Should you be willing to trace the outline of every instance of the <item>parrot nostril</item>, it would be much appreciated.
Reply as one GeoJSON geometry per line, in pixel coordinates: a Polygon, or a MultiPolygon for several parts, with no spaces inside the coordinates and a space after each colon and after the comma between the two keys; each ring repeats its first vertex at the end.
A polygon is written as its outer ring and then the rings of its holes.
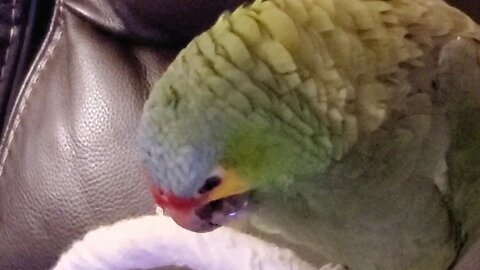
{"type": "Polygon", "coordinates": [[[216,176],[212,176],[212,177],[207,178],[204,185],[199,189],[198,193],[200,194],[204,194],[212,190],[218,186],[220,185],[221,181],[220,177],[216,176]]]}

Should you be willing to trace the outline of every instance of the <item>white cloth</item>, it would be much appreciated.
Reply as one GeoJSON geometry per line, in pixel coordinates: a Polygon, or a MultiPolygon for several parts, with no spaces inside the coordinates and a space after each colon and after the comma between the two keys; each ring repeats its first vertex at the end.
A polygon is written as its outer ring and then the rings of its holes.
{"type": "MultiPolygon", "coordinates": [[[[191,269],[201,270],[319,270],[298,258],[292,251],[280,248],[276,246],[249,235],[243,234],[228,228],[221,228],[209,233],[199,234],[182,229],[169,218],[159,215],[151,215],[138,218],[120,221],[110,226],[101,227],[86,234],[84,238],[74,243],[69,250],[64,253],[53,270],[109,270],[148,269],[165,266],[185,266],[191,269]]],[[[326,264],[321,270],[336,269],[343,269],[326,264]]]]}

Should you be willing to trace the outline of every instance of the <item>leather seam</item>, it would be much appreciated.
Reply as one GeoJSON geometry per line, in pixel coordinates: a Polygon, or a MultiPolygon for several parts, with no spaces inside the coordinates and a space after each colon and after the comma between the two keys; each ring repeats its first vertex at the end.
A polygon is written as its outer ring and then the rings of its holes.
{"type": "Polygon", "coordinates": [[[16,10],[17,0],[13,0],[12,3],[12,10],[10,15],[11,23],[9,38],[6,50],[4,56],[4,63],[1,68],[0,73],[0,80],[1,82],[4,78],[5,74],[5,69],[8,64],[8,63],[10,56],[12,42],[16,26],[15,23],[16,10]]]}
{"type": "Polygon", "coordinates": [[[58,23],[56,27],[52,28],[52,38],[46,48],[43,57],[40,57],[31,76],[29,76],[31,80],[26,89],[21,99],[16,105],[17,109],[14,115],[11,119],[13,122],[11,127],[8,131],[8,135],[4,139],[1,144],[3,150],[0,162],[0,177],[3,176],[5,164],[9,155],[11,146],[17,130],[21,122],[23,114],[31,94],[33,91],[40,76],[44,71],[56,48],[63,34],[64,21],[63,20],[63,10],[64,0],[59,0],[57,8],[58,13],[52,21],[53,24],[58,23]]]}

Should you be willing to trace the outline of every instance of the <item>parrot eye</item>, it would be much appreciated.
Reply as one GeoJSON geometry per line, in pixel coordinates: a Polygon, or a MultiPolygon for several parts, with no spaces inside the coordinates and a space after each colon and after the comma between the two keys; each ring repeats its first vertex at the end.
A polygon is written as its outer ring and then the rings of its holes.
{"type": "Polygon", "coordinates": [[[212,176],[208,178],[207,178],[204,185],[199,189],[198,193],[200,194],[204,194],[212,190],[218,186],[219,186],[221,182],[221,178],[218,176],[212,176]]]}

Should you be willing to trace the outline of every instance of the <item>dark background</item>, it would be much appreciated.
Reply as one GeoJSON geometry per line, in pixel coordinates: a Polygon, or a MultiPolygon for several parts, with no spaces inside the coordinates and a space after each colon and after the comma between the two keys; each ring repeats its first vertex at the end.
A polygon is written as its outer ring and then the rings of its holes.
{"type": "Polygon", "coordinates": [[[447,2],[457,7],[469,15],[478,22],[480,23],[480,0],[448,0],[445,2],[447,2]]]}

